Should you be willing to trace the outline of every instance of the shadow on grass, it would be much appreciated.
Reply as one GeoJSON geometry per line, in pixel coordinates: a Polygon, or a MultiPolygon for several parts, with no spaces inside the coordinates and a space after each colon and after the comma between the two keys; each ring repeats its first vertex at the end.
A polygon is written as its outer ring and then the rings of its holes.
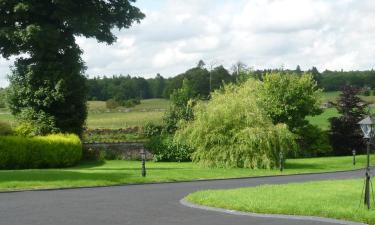
{"type": "Polygon", "coordinates": [[[127,177],[134,177],[134,173],[103,173],[79,172],[60,170],[50,170],[40,171],[34,170],[24,171],[20,171],[0,172],[0,185],[9,182],[25,182],[25,184],[30,183],[47,182],[56,182],[56,181],[67,184],[68,187],[70,183],[84,182],[91,181],[93,183],[99,183],[103,181],[113,182],[117,182],[125,181],[127,177]]]}
{"type": "MultiPolygon", "coordinates": [[[[129,171],[136,170],[141,170],[141,164],[138,169],[138,167],[122,168],[96,168],[90,169],[88,170],[99,171],[122,171],[131,170],[129,171]]],[[[191,170],[193,169],[179,168],[148,168],[146,164],[146,170],[158,171],[159,170],[191,170]]]]}
{"type": "Polygon", "coordinates": [[[291,163],[286,162],[285,167],[287,169],[299,169],[303,170],[310,169],[317,169],[315,170],[321,169],[325,169],[321,166],[323,165],[314,164],[304,163],[297,163],[289,162],[291,163]]]}

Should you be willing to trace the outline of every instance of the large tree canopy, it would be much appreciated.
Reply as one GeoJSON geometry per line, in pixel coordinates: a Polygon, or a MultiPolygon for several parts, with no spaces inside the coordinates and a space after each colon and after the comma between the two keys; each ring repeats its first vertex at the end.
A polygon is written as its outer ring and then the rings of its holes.
{"type": "Polygon", "coordinates": [[[6,58],[11,56],[23,54],[23,57],[18,58],[10,78],[9,100],[12,113],[22,120],[32,124],[36,129],[34,133],[46,133],[55,131],[81,133],[87,113],[86,108],[86,96],[85,77],[83,73],[85,68],[80,56],[82,52],[75,40],[75,36],[83,36],[96,39],[100,42],[111,44],[117,39],[111,29],[116,28],[128,28],[135,22],[140,22],[144,15],[140,10],[130,4],[136,0],[47,0],[43,1],[35,0],[0,0],[0,54],[6,58]],[[39,121],[44,117],[46,121],[39,121]]]}

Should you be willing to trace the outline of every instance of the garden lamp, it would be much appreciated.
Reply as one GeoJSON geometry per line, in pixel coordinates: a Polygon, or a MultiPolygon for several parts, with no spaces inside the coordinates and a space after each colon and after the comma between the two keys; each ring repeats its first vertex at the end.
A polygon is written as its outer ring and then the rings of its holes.
{"type": "Polygon", "coordinates": [[[360,126],[363,133],[364,138],[367,139],[367,163],[366,172],[365,185],[365,189],[364,204],[368,207],[366,208],[370,209],[370,181],[371,177],[370,172],[370,146],[371,140],[374,134],[374,130],[375,120],[371,117],[373,116],[368,116],[362,120],[358,123],[360,126]]]}
{"type": "Polygon", "coordinates": [[[374,131],[373,125],[374,127],[375,121],[371,116],[368,116],[362,120],[358,123],[360,126],[363,133],[365,139],[369,139],[372,138],[373,134],[374,134],[373,129],[374,131]]]}

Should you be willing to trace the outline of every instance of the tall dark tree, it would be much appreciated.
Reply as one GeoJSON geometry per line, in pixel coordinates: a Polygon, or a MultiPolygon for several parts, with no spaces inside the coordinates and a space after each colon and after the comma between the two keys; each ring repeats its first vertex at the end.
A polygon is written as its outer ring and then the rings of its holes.
{"type": "Polygon", "coordinates": [[[331,133],[330,138],[331,144],[336,155],[350,155],[353,149],[359,150],[363,150],[363,142],[362,133],[357,123],[366,116],[366,111],[367,105],[357,96],[361,90],[352,86],[344,86],[337,103],[335,105],[338,111],[342,115],[339,117],[335,117],[330,119],[330,131],[331,133]]]}
{"type": "Polygon", "coordinates": [[[300,65],[297,65],[296,70],[295,70],[298,75],[301,75],[302,73],[302,69],[301,71],[300,65]]]}
{"type": "Polygon", "coordinates": [[[84,63],[81,58],[82,51],[76,43],[75,37],[80,36],[96,39],[100,42],[111,44],[117,40],[111,29],[115,28],[128,28],[135,22],[139,22],[145,16],[140,10],[132,5],[135,0],[78,0],[0,0],[0,54],[5,57],[24,55],[17,58],[13,72],[10,76],[10,83],[9,100],[12,113],[22,120],[32,124],[37,128],[33,132],[37,134],[41,134],[58,131],[65,132],[81,133],[87,116],[86,103],[86,91],[84,71],[84,63]]]}

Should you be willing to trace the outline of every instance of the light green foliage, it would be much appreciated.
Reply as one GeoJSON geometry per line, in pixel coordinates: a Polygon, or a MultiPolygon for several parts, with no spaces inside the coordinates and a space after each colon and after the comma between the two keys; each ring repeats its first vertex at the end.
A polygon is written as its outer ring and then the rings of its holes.
{"type": "Polygon", "coordinates": [[[310,74],[304,74],[300,77],[295,74],[289,73],[274,72],[265,75],[262,87],[260,91],[259,99],[263,106],[266,110],[268,115],[271,117],[274,124],[281,123],[286,123],[292,132],[296,132],[302,128],[307,124],[306,116],[311,116],[321,114],[320,103],[320,98],[321,90],[317,88],[316,82],[315,82],[310,74]]]}
{"type": "Polygon", "coordinates": [[[287,128],[285,124],[280,124],[274,125],[264,110],[257,101],[260,82],[251,79],[239,86],[229,85],[221,91],[216,92],[212,94],[212,98],[208,103],[204,102],[199,102],[194,112],[195,119],[190,122],[185,122],[181,123],[181,129],[176,132],[176,142],[185,143],[193,148],[195,151],[192,156],[194,161],[206,166],[217,167],[236,167],[259,168],[273,168],[279,165],[279,152],[287,153],[295,148],[294,136],[287,128]]]}
{"type": "Polygon", "coordinates": [[[54,135],[31,137],[13,136],[0,136],[0,169],[13,169],[36,168],[55,168],[72,166],[76,164],[81,160],[82,154],[82,147],[80,139],[75,135],[54,134],[54,135]]]}
{"type": "Polygon", "coordinates": [[[362,222],[369,224],[375,224],[375,209],[367,210],[360,201],[361,192],[363,188],[363,180],[358,179],[356,180],[328,181],[324,181],[294,184],[272,185],[264,185],[256,187],[227,190],[213,190],[201,191],[191,194],[186,197],[188,201],[203,205],[228,209],[260,213],[275,214],[300,215],[326,217],[347,220],[362,222]]]}

